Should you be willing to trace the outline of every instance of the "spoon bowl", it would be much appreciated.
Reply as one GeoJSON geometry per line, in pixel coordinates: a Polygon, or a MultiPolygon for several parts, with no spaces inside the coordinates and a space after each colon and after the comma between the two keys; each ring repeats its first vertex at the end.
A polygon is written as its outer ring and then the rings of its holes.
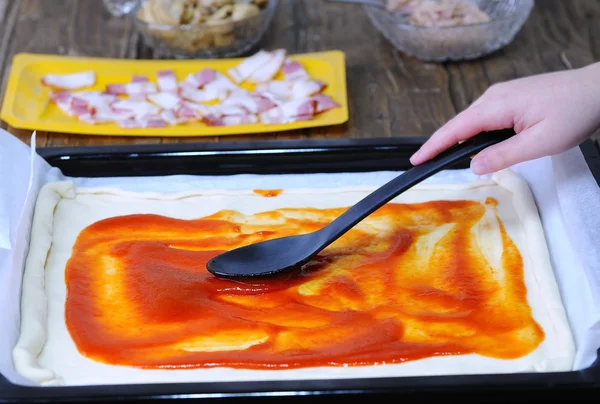
{"type": "Polygon", "coordinates": [[[304,264],[370,214],[403,192],[440,171],[453,166],[492,145],[503,141],[514,135],[514,130],[505,130],[482,133],[441,153],[433,159],[406,171],[371,193],[347,210],[328,225],[314,232],[304,234],[273,239],[244,246],[221,254],[210,260],[207,264],[208,271],[217,276],[225,278],[267,277],[296,268],[304,264]]]}

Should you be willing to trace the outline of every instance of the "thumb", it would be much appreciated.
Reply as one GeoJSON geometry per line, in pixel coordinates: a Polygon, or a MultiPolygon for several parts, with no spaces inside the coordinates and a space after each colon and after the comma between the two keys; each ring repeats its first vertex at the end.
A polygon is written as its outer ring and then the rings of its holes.
{"type": "Polygon", "coordinates": [[[475,175],[480,175],[489,174],[509,167],[518,163],[539,158],[551,154],[552,142],[547,141],[551,131],[541,122],[502,142],[487,148],[476,155],[471,162],[471,169],[475,175]]]}

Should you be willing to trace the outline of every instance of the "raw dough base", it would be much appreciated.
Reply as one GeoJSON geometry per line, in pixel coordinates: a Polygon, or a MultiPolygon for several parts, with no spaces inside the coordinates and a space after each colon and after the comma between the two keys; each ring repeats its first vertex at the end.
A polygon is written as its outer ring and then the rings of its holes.
{"type": "Polygon", "coordinates": [[[500,360],[472,354],[460,356],[435,357],[398,364],[360,367],[326,367],[269,371],[227,369],[223,368],[180,370],[147,370],[99,363],[80,355],[69,334],[64,319],[65,292],[64,271],[77,235],[88,225],[105,218],[136,213],[150,213],[185,219],[202,217],[223,209],[232,209],[248,214],[285,207],[309,207],[322,208],[348,206],[358,201],[374,189],[361,187],[322,190],[300,189],[287,190],[276,198],[265,198],[251,191],[201,191],[174,194],[162,193],[132,193],[116,189],[86,188],[75,189],[72,182],[48,183],[39,194],[35,211],[30,249],[25,268],[21,308],[21,333],[13,354],[15,368],[20,374],[42,385],[82,385],[150,383],[352,378],[464,374],[572,371],[575,350],[573,340],[551,266],[544,235],[537,209],[527,183],[511,171],[506,170],[493,175],[491,179],[463,184],[433,185],[418,185],[393,201],[406,203],[436,200],[485,200],[489,195],[499,201],[498,211],[508,233],[522,254],[529,303],[534,317],[544,330],[546,337],[539,347],[527,356],[514,360],[500,360]]]}

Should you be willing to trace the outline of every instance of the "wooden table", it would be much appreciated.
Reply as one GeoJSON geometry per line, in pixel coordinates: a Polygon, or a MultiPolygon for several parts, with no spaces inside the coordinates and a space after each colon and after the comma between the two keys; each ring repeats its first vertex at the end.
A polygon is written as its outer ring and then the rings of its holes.
{"type": "MultiPolygon", "coordinates": [[[[262,46],[268,49],[282,47],[293,53],[338,49],[346,52],[350,115],[349,123],[338,126],[261,135],[180,138],[91,136],[38,132],[38,146],[47,146],[185,142],[211,142],[256,139],[296,139],[311,138],[428,136],[458,112],[466,107],[492,83],[532,74],[578,67],[600,60],[600,0],[538,0],[532,14],[521,31],[510,45],[488,57],[470,62],[442,64],[424,63],[399,53],[373,27],[360,6],[332,4],[322,0],[282,0],[276,17],[262,46]]],[[[101,0],[0,0],[0,95],[4,91],[12,57],[19,52],[34,52],[66,55],[129,58],[154,58],[154,52],[147,47],[128,21],[110,16],[104,9],[101,0]]],[[[29,142],[30,132],[8,127],[9,131],[25,142],[29,142]]]]}

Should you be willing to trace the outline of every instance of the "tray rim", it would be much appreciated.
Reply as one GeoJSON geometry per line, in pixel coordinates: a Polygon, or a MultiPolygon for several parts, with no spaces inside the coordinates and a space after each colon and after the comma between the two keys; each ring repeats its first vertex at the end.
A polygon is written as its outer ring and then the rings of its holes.
{"type": "MultiPolygon", "coordinates": [[[[98,63],[105,64],[114,62],[126,66],[132,65],[138,67],[142,66],[153,67],[156,71],[160,68],[170,68],[174,65],[196,65],[206,63],[225,63],[231,61],[242,61],[243,57],[216,59],[165,60],[159,59],[128,59],[58,55],[52,54],[28,52],[21,52],[14,55],[11,62],[9,75],[5,92],[0,110],[0,118],[11,126],[20,129],[46,131],[50,132],[76,134],[89,136],[160,137],[168,128],[111,129],[105,130],[105,125],[86,125],[76,121],[66,124],[23,119],[15,115],[13,111],[14,102],[19,88],[19,78],[23,70],[28,64],[42,61],[46,63],[72,61],[78,63],[98,63]]],[[[188,137],[227,136],[245,134],[254,134],[292,131],[312,128],[333,126],[345,124],[349,119],[349,99],[348,95],[345,53],[340,50],[335,49],[322,51],[289,54],[290,58],[297,60],[316,59],[327,62],[331,65],[336,76],[336,82],[339,86],[338,92],[343,95],[343,99],[335,99],[341,106],[337,118],[328,118],[323,121],[316,119],[285,124],[252,124],[223,127],[211,127],[205,126],[188,128],[184,125],[174,128],[176,134],[168,136],[188,137]]]]}
{"type": "MultiPolygon", "coordinates": [[[[581,371],[546,373],[491,374],[475,375],[372,378],[350,379],[216,383],[182,383],[49,387],[28,387],[12,384],[0,375],[0,402],[51,402],[81,400],[115,401],[170,400],[181,399],[194,400],[203,398],[226,399],[244,398],[249,399],[263,399],[277,397],[304,397],[310,401],[320,397],[345,399],[349,396],[357,396],[369,399],[374,396],[403,397],[415,397],[420,400],[426,395],[458,396],[496,399],[500,396],[535,394],[536,399],[556,399],[562,394],[573,402],[577,394],[600,393],[600,359],[589,368],[581,371]]],[[[208,155],[226,156],[232,152],[255,151],[271,151],[283,153],[303,153],[307,150],[327,154],[337,150],[355,151],[367,148],[376,153],[386,153],[393,152],[408,155],[413,152],[424,142],[424,138],[409,138],[333,139],[256,141],[242,142],[129,145],[118,146],[38,148],[38,153],[48,161],[60,162],[60,156],[105,159],[119,155],[125,158],[136,159],[140,153],[165,158],[176,156],[183,152],[212,152],[208,155]]],[[[600,149],[595,142],[587,141],[579,146],[596,180],[600,185],[600,149]]],[[[203,158],[203,154],[194,154],[193,158],[203,158]]]]}

